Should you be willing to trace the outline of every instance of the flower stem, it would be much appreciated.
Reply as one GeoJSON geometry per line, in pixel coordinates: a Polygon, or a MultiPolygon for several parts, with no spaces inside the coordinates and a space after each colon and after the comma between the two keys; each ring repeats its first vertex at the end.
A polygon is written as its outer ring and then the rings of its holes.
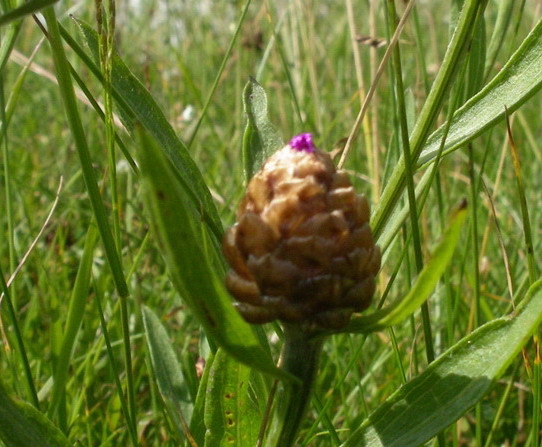
{"type": "Polygon", "coordinates": [[[310,398],[312,387],[318,368],[319,356],[322,348],[323,338],[314,336],[297,325],[284,324],[285,341],[281,355],[279,366],[299,379],[299,383],[285,383],[278,401],[278,417],[280,421],[280,434],[275,447],[289,447],[293,445],[307,409],[310,398]]]}

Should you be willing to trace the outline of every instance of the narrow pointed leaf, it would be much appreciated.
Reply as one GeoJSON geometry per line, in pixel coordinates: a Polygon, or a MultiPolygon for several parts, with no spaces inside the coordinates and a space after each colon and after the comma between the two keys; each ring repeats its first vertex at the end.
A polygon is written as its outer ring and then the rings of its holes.
{"type": "Polygon", "coordinates": [[[6,447],[27,447],[31,446],[50,447],[67,447],[71,445],[66,438],[58,428],[44,415],[34,407],[27,403],[22,401],[15,401],[10,398],[4,389],[2,384],[0,384],[0,439],[6,447]]]}
{"type": "Polygon", "coordinates": [[[170,416],[181,432],[186,433],[186,428],[192,415],[193,407],[188,389],[182,373],[182,369],[178,361],[169,336],[159,319],[153,311],[147,307],[143,307],[142,313],[146,339],[154,372],[159,390],[169,410],[170,416]]]}
{"type": "MultiPolygon", "coordinates": [[[[446,140],[444,150],[447,154],[472,140],[503,119],[505,115],[505,106],[509,113],[515,111],[530,98],[542,88],[542,19],[527,37],[498,74],[476,95],[468,101],[454,114],[446,140]]],[[[434,133],[430,136],[420,156],[419,163],[424,164],[434,159],[439,149],[445,125],[443,125],[434,133]]]]}
{"type": "Polygon", "coordinates": [[[40,10],[57,2],[59,0],[31,0],[24,3],[20,6],[11,10],[4,14],[0,16],[0,26],[2,26],[25,17],[25,16],[30,15],[36,13],[40,10]]]}
{"type": "Polygon", "coordinates": [[[139,151],[139,161],[143,178],[144,196],[154,233],[159,242],[174,285],[185,302],[200,321],[207,334],[216,344],[241,361],[265,372],[285,377],[285,373],[275,367],[270,354],[256,334],[255,329],[243,320],[234,308],[221,278],[215,251],[209,249],[209,239],[201,222],[200,210],[194,207],[194,203],[181,185],[169,161],[151,138],[141,132],[139,151]]]}
{"type": "Polygon", "coordinates": [[[283,146],[283,141],[280,135],[268,118],[267,99],[266,94],[263,88],[254,78],[250,78],[245,87],[243,94],[244,109],[247,119],[247,123],[243,140],[243,157],[246,181],[250,180],[254,173],[259,170],[264,161],[274,152],[283,146]]]}
{"type": "Polygon", "coordinates": [[[406,296],[401,300],[385,308],[370,315],[353,318],[345,332],[370,332],[382,329],[399,323],[413,313],[431,294],[451,260],[456,246],[459,240],[464,221],[467,215],[466,204],[464,204],[456,212],[450,222],[441,240],[435,249],[431,258],[419,275],[406,296]]]}
{"type": "Polygon", "coordinates": [[[520,305],[511,315],[492,321],[484,325],[452,347],[434,362],[421,374],[403,386],[373,413],[348,439],[341,447],[417,447],[433,437],[460,417],[486,394],[495,380],[501,376],[542,321],[542,280],[533,285],[520,305]]]}
{"type": "Polygon", "coordinates": [[[60,403],[65,395],[67,382],[69,377],[69,367],[74,351],[74,347],[85,313],[85,307],[88,296],[90,284],[94,250],[97,242],[98,232],[93,222],[88,230],[81,259],[70,298],[66,323],[64,327],[64,334],[61,346],[55,366],[54,375],[54,383],[51,395],[51,403],[47,413],[51,418],[56,412],[60,403]]]}

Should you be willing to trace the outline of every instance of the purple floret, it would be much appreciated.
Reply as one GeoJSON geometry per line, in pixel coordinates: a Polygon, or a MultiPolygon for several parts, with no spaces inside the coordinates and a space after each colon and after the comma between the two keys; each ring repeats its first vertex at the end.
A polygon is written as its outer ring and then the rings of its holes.
{"type": "Polygon", "coordinates": [[[312,140],[312,133],[302,133],[292,138],[289,143],[290,147],[298,151],[302,151],[311,153],[315,151],[315,146],[312,140]]]}

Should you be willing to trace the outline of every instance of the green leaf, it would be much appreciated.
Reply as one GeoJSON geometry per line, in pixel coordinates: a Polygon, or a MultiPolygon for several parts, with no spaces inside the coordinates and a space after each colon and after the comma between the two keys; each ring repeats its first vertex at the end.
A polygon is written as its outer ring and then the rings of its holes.
{"type": "Polygon", "coordinates": [[[24,3],[19,7],[15,8],[0,16],[0,26],[8,24],[16,20],[21,19],[28,15],[36,13],[40,10],[57,2],[59,0],[31,0],[24,3]]]}
{"type": "Polygon", "coordinates": [[[221,266],[215,250],[209,250],[209,239],[205,226],[201,225],[199,210],[181,185],[169,161],[153,140],[141,131],[139,149],[139,160],[143,177],[144,195],[154,232],[159,242],[174,285],[187,305],[198,319],[213,342],[241,361],[263,371],[283,378],[288,375],[275,367],[270,354],[256,334],[256,330],[242,319],[234,308],[221,278],[217,277],[221,272],[221,266]]]}
{"type": "MultiPolygon", "coordinates": [[[[174,171],[190,199],[201,212],[203,220],[211,229],[218,241],[222,235],[222,225],[210,193],[200,172],[182,141],[177,136],[159,106],[146,88],[132,73],[119,56],[115,54],[112,59],[112,85],[114,97],[125,116],[135,117],[155,139],[174,167],[174,171]]],[[[90,26],[79,20],[75,20],[95,61],[99,63],[99,42],[97,33],[90,26]]]]}
{"type": "Polygon", "coordinates": [[[257,377],[252,377],[250,368],[237,362],[222,350],[218,350],[211,369],[209,382],[207,388],[204,419],[207,430],[205,437],[205,447],[224,447],[228,446],[245,447],[253,447],[256,443],[267,399],[264,386],[258,383],[257,377]]]}
{"type": "MultiPolygon", "coordinates": [[[[444,148],[445,153],[451,152],[466,144],[502,120],[505,115],[505,106],[510,113],[516,110],[537,92],[542,86],[542,23],[542,19],[527,37],[498,74],[476,95],[468,101],[454,114],[446,140],[444,148]]],[[[438,152],[445,126],[445,124],[430,136],[420,156],[419,164],[424,164],[434,160],[438,152]]]]}
{"type": "Polygon", "coordinates": [[[58,428],[44,415],[28,403],[21,401],[14,401],[8,395],[0,382],[0,438],[7,447],[27,447],[31,446],[48,447],[67,447],[71,445],[66,438],[58,428]]]}
{"type": "Polygon", "coordinates": [[[63,330],[63,334],[62,342],[55,365],[54,374],[54,382],[51,397],[51,403],[48,410],[48,415],[53,418],[56,414],[58,406],[65,396],[67,382],[69,377],[68,373],[70,362],[73,356],[75,343],[85,314],[85,306],[87,301],[91,275],[94,251],[97,241],[98,233],[94,223],[92,223],[89,228],[87,233],[83,252],[70,298],[66,322],[63,330]]]}
{"type": "Polygon", "coordinates": [[[281,136],[269,120],[266,94],[263,88],[252,76],[247,83],[244,90],[243,95],[244,110],[247,118],[247,123],[243,140],[243,159],[245,172],[245,176],[247,181],[258,171],[263,163],[272,153],[281,148],[284,144],[281,136]]]}
{"type": "Polygon", "coordinates": [[[423,268],[409,292],[403,299],[385,308],[370,315],[353,318],[344,332],[362,332],[366,333],[376,331],[399,323],[413,313],[431,294],[451,260],[456,246],[459,240],[463,224],[467,215],[466,202],[455,213],[428,263],[423,268]]]}
{"type": "Polygon", "coordinates": [[[520,305],[512,314],[485,324],[452,347],[434,362],[421,374],[403,386],[382,405],[356,430],[341,447],[416,447],[428,440],[459,418],[485,395],[491,386],[504,372],[542,321],[542,279],[533,285],[520,305]]]}
{"type": "Polygon", "coordinates": [[[186,434],[188,423],[192,415],[193,407],[188,389],[182,373],[182,369],[178,361],[173,347],[168,334],[156,314],[150,308],[143,306],[142,313],[146,339],[150,354],[151,361],[159,390],[166,404],[170,416],[181,433],[186,434]]]}

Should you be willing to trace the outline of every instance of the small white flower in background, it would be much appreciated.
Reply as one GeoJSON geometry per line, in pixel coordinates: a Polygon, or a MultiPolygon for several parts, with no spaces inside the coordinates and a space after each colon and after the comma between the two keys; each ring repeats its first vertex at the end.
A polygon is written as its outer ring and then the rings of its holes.
{"type": "Polygon", "coordinates": [[[183,122],[187,123],[191,121],[195,118],[196,112],[196,110],[194,106],[189,104],[190,105],[186,106],[182,112],[180,119],[182,123],[183,122]]]}
{"type": "Polygon", "coordinates": [[[129,163],[125,159],[121,159],[117,162],[116,167],[117,174],[118,173],[128,173],[130,170],[131,169],[129,163]]]}

